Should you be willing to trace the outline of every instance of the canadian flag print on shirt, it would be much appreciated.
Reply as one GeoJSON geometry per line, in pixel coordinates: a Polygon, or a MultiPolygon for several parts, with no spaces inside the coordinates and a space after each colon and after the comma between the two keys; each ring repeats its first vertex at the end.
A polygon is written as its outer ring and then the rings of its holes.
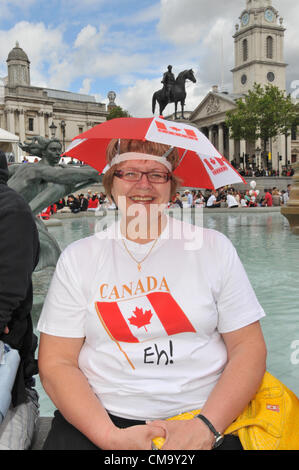
{"type": "Polygon", "coordinates": [[[162,292],[154,292],[140,297],[112,302],[102,302],[98,301],[95,305],[98,316],[105,329],[111,338],[116,342],[133,343],[139,343],[154,339],[163,336],[169,336],[185,332],[197,332],[181,308],[177,303],[170,293],[162,292]]]}

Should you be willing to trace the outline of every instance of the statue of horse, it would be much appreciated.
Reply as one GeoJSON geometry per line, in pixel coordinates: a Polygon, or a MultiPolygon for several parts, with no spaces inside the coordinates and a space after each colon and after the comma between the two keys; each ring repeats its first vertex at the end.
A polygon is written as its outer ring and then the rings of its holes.
{"type": "MultiPolygon", "coordinates": [[[[170,102],[175,104],[175,119],[177,119],[177,106],[179,102],[181,103],[182,119],[185,119],[184,114],[184,109],[186,96],[185,81],[189,80],[195,83],[196,81],[193,70],[189,69],[181,72],[176,79],[175,83],[172,88],[170,95],[170,102]]],[[[165,87],[163,88],[157,91],[153,94],[152,101],[152,109],[153,115],[155,112],[156,100],[159,104],[160,110],[160,117],[169,102],[167,98],[165,87]]]]}

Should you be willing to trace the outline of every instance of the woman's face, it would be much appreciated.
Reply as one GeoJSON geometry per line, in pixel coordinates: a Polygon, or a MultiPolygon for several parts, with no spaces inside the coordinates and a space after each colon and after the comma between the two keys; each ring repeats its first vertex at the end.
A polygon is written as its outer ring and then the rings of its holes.
{"type": "Polygon", "coordinates": [[[55,141],[53,141],[48,144],[45,154],[45,157],[50,165],[54,165],[58,163],[59,163],[60,157],[60,155],[62,151],[62,147],[60,143],[55,141]]]}
{"type": "MultiPolygon", "coordinates": [[[[171,181],[170,180],[162,184],[153,183],[149,182],[146,175],[142,175],[141,181],[133,182],[127,181],[118,177],[114,176],[111,193],[115,202],[122,212],[125,207],[127,215],[130,208],[132,214],[134,208],[138,209],[140,205],[141,213],[145,209],[149,215],[149,213],[154,205],[164,205],[168,203],[170,199],[171,185],[171,181]]],[[[168,173],[167,168],[163,165],[161,163],[149,160],[129,160],[119,164],[116,169],[124,171],[131,170],[146,172],[153,171],[168,173]]]]}

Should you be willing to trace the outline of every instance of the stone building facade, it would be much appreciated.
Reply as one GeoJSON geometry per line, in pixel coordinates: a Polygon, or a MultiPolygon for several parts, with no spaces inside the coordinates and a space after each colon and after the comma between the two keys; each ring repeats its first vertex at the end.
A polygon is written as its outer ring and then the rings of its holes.
{"type": "Polygon", "coordinates": [[[0,80],[0,127],[18,136],[22,143],[35,135],[51,137],[55,130],[55,136],[61,140],[64,148],[70,143],[73,137],[106,120],[108,112],[105,104],[96,102],[93,96],[65,91],[32,86],[30,82],[30,62],[27,55],[17,42],[15,47],[9,52],[7,62],[8,76],[0,80]],[[52,125],[56,126],[56,130],[52,125]]]}

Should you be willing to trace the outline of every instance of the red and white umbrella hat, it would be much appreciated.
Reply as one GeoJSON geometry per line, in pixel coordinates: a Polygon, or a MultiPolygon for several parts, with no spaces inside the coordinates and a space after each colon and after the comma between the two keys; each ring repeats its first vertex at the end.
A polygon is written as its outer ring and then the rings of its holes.
{"type": "Polygon", "coordinates": [[[183,185],[188,187],[214,189],[228,185],[246,182],[230,163],[222,156],[205,135],[196,128],[188,124],[169,121],[154,116],[153,118],[120,118],[107,121],[94,127],[74,138],[72,142],[63,155],[77,159],[84,162],[102,173],[107,165],[106,156],[106,150],[111,139],[128,139],[145,140],[165,144],[178,149],[180,157],[180,163],[173,173],[183,180],[183,185]]]}

